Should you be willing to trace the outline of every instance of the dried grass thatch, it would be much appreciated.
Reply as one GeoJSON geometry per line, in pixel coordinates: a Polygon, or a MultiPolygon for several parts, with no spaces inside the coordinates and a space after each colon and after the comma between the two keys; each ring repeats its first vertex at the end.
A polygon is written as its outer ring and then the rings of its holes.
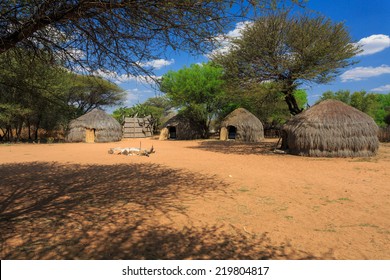
{"type": "Polygon", "coordinates": [[[111,142],[120,141],[122,137],[122,126],[114,118],[107,114],[103,111],[99,109],[93,109],[93,110],[70,122],[69,127],[68,133],[66,137],[66,142],[86,142],[86,135],[88,131],[92,131],[94,133],[93,138],[94,142],[111,142]]]}
{"type": "Polygon", "coordinates": [[[366,114],[346,104],[336,100],[325,100],[294,117],[284,125],[282,134],[289,153],[294,154],[307,156],[330,157],[362,157],[375,155],[378,149],[379,144],[377,135],[378,127],[372,118],[366,114]]]}
{"type": "Polygon", "coordinates": [[[254,115],[247,110],[243,108],[238,108],[226,116],[224,120],[222,121],[221,126],[220,140],[227,140],[229,132],[228,132],[230,127],[235,127],[235,140],[239,141],[252,142],[259,142],[264,139],[264,131],[263,126],[260,120],[254,115]]]}
{"type": "Polygon", "coordinates": [[[164,125],[164,128],[167,128],[167,130],[162,129],[160,135],[160,140],[172,139],[170,132],[173,127],[175,130],[175,135],[174,139],[181,140],[188,140],[199,139],[203,138],[204,134],[204,129],[200,123],[196,122],[181,114],[177,114],[177,115],[168,120],[164,125]],[[166,133],[168,129],[168,134],[166,133]]]}

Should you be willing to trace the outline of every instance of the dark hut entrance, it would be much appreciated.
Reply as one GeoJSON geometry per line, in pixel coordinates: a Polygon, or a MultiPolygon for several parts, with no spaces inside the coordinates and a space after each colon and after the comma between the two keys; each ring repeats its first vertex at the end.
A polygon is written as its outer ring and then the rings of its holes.
{"type": "Polygon", "coordinates": [[[168,128],[169,130],[169,139],[176,139],[176,127],[170,127],[168,128]]]}
{"type": "Polygon", "coordinates": [[[234,126],[228,126],[228,139],[236,139],[237,128],[234,126]]]}

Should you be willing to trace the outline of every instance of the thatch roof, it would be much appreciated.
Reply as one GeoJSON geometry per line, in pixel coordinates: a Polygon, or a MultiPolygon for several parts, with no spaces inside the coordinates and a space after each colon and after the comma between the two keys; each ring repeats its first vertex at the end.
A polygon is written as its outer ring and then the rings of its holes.
{"type": "Polygon", "coordinates": [[[204,130],[203,126],[199,123],[189,118],[182,114],[177,114],[177,115],[168,120],[163,126],[167,128],[171,127],[175,127],[176,129],[176,139],[179,140],[188,140],[199,139],[204,137],[204,130]]]}
{"type": "Polygon", "coordinates": [[[70,122],[67,136],[65,141],[72,142],[85,142],[86,134],[86,130],[95,130],[95,136],[94,138],[95,142],[109,142],[120,141],[122,137],[122,127],[117,120],[107,114],[103,111],[99,109],[94,109],[89,112],[70,122]]]}
{"type": "Polygon", "coordinates": [[[287,145],[289,153],[300,155],[313,156],[338,157],[352,157],[371,156],[376,154],[379,144],[377,136],[378,127],[372,118],[366,114],[342,102],[335,100],[325,100],[294,117],[283,126],[283,133],[284,141],[287,145]]]}
{"type": "Polygon", "coordinates": [[[240,141],[253,142],[260,142],[264,137],[264,131],[263,126],[260,120],[254,115],[247,110],[243,108],[238,108],[229,114],[225,117],[221,124],[221,128],[227,128],[230,126],[234,126],[236,129],[236,140],[240,141]]]}

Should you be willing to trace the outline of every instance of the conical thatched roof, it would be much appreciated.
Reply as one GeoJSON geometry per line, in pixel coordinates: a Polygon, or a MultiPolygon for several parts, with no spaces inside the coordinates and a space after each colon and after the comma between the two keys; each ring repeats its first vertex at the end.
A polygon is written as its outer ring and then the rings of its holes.
{"type": "Polygon", "coordinates": [[[182,114],[177,114],[177,115],[169,119],[163,126],[167,128],[171,127],[175,127],[176,129],[176,139],[181,140],[188,140],[199,139],[203,137],[204,133],[204,129],[201,124],[195,121],[194,121],[182,114]]]}
{"type": "Polygon", "coordinates": [[[238,108],[229,114],[225,117],[221,124],[221,133],[223,128],[227,128],[231,126],[236,127],[236,135],[235,139],[239,141],[254,142],[260,142],[264,137],[264,131],[263,126],[260,120],[254,115],[247,110],[243,108],[238,108]]]}
{"type": "Polygon", "coordinates": [[[284,141],[287,145],[290,153],[294,154],[310,156],[343,157],[352,157],[371,156],[376,154],[379,144],[377,136],[378,127],[372,118],[366,114],[342,102],[335,100],[325,100],[294,117],[284,125],[283,130],[284,141]]]}
{"type": "Polygon", "coordinates": [[[85,142],[86,138],[86,130],[94,130],[95,135],[94,138],[94,142],[109,142],[120,141],[122,137],[122,128],[118,121],[103,111],[99,109],[95,109],[83,115],[76,119],[71,121],[69,125],[69,130],[65,141],[72,142],[85,142]]]}

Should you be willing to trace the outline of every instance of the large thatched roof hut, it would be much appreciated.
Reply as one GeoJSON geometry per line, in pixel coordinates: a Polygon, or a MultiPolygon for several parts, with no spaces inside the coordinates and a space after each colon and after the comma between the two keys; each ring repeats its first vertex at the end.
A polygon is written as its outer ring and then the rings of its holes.
{"type": "Polygon", "coordinates": [[[90,143],[97,142],[109,142],[120,141],[122,137],[122,128],[118,121],[113,118],[100,109],[95,109],[83,115],[76,119],[71,121],[69,125],[69,129],[66,138],[66,142],[86,142],[90,143]]]}
{"type": "Polygon", "coordinates": [[[263,126],[260,120],[254,115],[245,109],[243,108],[238,108],[229,114],[225,117],[221,124],[220,136],[220,140],[224,140],[233,139],[240,141],[251,142],[260,142],[264,137],[264,131],[263,126]]]}
{"type": "Polygon", "coordinates": [[[162,140],[172,139],[183,140],[188,140],[199,139],[204,137],[204,129],[201,124],[181,114],[177,114],[177,115],[168,120],[163,126],[163,128],[161,131],[159,139],[162,140]]]}
{"type": "Polygon", "coordinates": [[[342,102],[335,100],[325,100],[294,117],[283,126],[283,141],[287,146],[289,153],[293,154],[309,156],[340,157],[358,157],[375,155],[378,149],[379,144],[377,136],[378,127],[372,118],[366,114],[342,102]]]}

